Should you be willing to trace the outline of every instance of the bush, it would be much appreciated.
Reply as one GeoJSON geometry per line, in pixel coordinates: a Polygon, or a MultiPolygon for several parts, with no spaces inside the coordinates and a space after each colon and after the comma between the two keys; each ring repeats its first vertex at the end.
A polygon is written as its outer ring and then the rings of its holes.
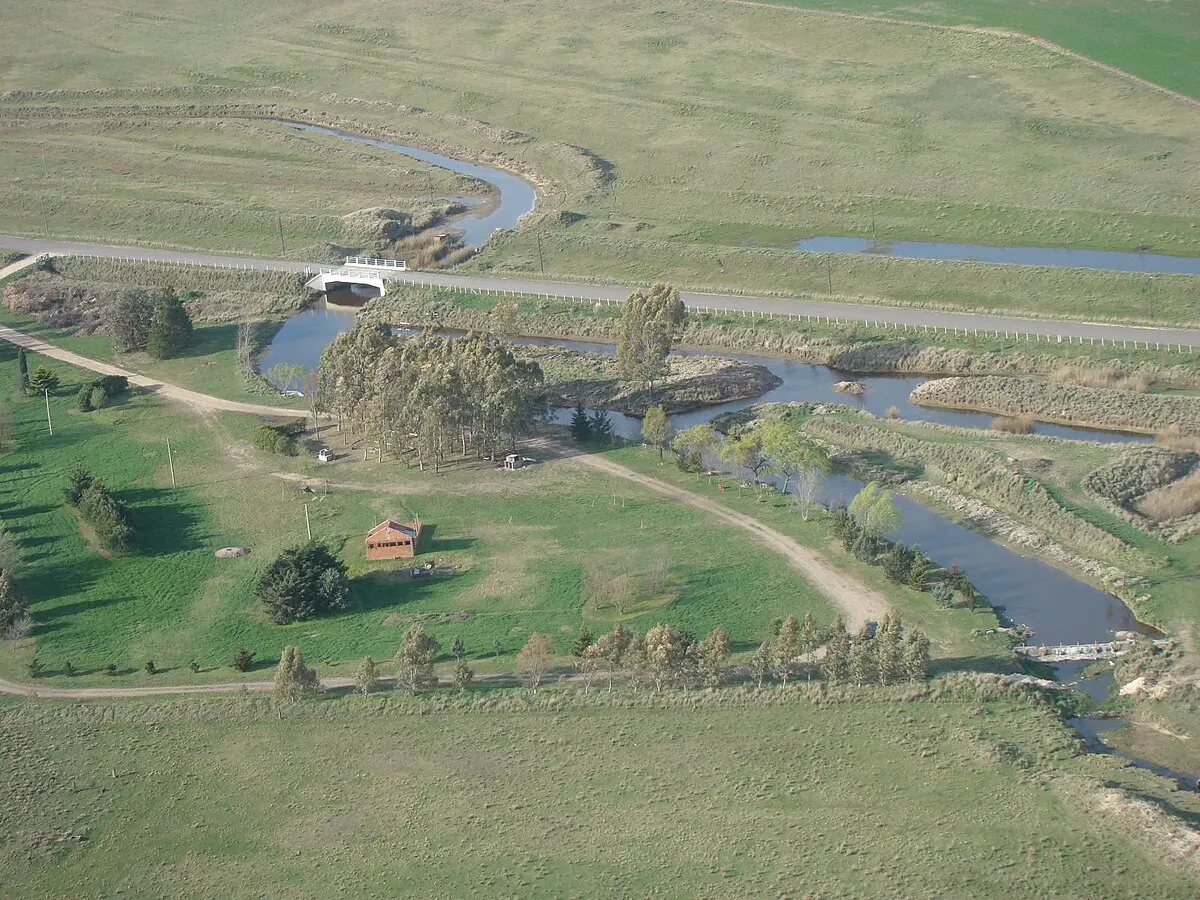
{"type": "Polygon", "coordinates": [[[101,388],[106,398],[110,399],[120,395],[128,391],[129,387],[128,378],[125,376],[113,375],[106,375],[93,381],[92,386],[101,388]]]}
{"type": "Polygon", "coordinates": [[[101,387],[97,385],[90,386],[89,402],[93,409],[100,409],[107,405],[108,396],[101,387]]]}
{"type": "Polygon", "coordinates": [[[282,552],[261,577],[256,588],[256,594],[262,601],[271,620],[277,624],[286,624],[311,618],[348,608],[350,599],[346,566],[325,547],[314,542],[300,547],[290,548],[282,552]]]}
{"type": "Polygon", "coordinates": [[[235,653],[231,667],[240,672],[246,672],[250,670],[253,664],[255,652],[244,649],[240,649],[235,653]]]}
{"type": "Polygon", "coordinates": [[[94,406],[91,401],[92,391],[92,387],[89,383],[80,387],[77,397],[77,407],[80,412],[89,412],[94,410],[94,406]]]}
{"type": "Polygon", "coordinates": [[[72,506],[78,506],[86,490],[91,486],[95,479],[86,469],[78,465],[69,477],[68,485],[65,491],[67,502],[72,506]]]}
{"type": "Polygon", "coordinates": [[[306,426],[305,420],[301,419],[275,424],[263,424],[256,431],[252,440],[255,447],[264,451],[282,455],[296,455],[296,440],[303,432],[306,426]]]}
{"type": "Polygon", "coordinates": [[[101,482],[80,466],[71,475],[65,492],[68,503],[78,508],[82,517],[92,525],[104,546],[113,551],[127,551],[134,547],[134,534],[127,507],[101,482]]]}

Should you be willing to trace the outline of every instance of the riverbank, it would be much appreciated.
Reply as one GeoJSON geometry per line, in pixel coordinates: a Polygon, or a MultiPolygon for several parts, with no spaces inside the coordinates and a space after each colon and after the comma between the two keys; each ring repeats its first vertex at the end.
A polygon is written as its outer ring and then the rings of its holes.
{"type": "Polygon", "coordinates": [[[667,358],[667,373],[650,388],[632,384],[623,379],[615,357],[560,347],[526,346],[517,346],[517,355],[537,362],[543,370],[550,406],[601,408],[641,418],[652,404],[663,406],[669,414],[684,413],[719,404],[758,397],[783,382],[763,367],[719,357],[673,355],[667,358]]]}

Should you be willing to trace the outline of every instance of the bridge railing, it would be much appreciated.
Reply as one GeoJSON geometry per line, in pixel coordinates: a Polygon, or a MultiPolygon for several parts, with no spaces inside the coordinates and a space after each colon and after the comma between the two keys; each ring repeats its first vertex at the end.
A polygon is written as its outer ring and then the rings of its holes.
{"type": "Polygon", "coordinates": [[[360,266],[406,270],[405,261],[401,260],[352,256],[346,256],[344,264],[348,266],[360,266]]]}

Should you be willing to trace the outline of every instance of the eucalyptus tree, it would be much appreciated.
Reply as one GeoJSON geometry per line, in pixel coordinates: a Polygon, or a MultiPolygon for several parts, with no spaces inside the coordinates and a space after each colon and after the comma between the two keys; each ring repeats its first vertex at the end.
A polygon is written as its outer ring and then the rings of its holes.
{"type": "Polygon", "coordinates": [[[665,284],[655,283],[647,290],[639,289],[630,294],[623,305],[617,345],[617,360],[624,379],[645,385],[648,391],[652,391],[654,382],[663,376],[667,369],[666,361],[674,342],[678,340],[686,320],[686,309],[677,289],[665,284]]]}

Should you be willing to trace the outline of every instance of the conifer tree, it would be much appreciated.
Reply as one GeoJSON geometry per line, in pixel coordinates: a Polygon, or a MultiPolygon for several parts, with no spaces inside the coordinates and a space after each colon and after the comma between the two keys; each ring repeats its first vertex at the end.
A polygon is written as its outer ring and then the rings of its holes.
{"type": "Polygon", "coordinates": [[[454,683],[460,692],[466,692],[470,687],[474,679],[474,671],[470,668],[465,659],[459,659],[455,668],[454,675],[454,683]]]}
{"type": "Polygon", "coordinates": [[[849,663],[850,677],[855,684],[864,685],[872,682],[876,679],[878,670],[876,656],[876,647],[873,639],[856,636],[850,647],[849,663]]]}
{"type": "Polygon", "coordinates": [[[882,686],[903,679],[903,642],[902,625],[900,619],[888,616],[881,622],[874,639],[878,681],[882,686]]]}
{"type": "Polygon", "coordinates": [[[573,440],[579,443],[587,443],[591,438],[591,421],[581,402],[575,408],[569,428],[569,432],[573,440]]]}
{"type": "Polygon", "coordinates": [[[848,679],[850,670],[850,652],[851,648],[850,639],[842,618],[838,615],[831,626],[826,644],[826,652],[821,664],[822,679],[831,684],[836,684],[848,679]]]}
{"type": "Polygon", "coordinates": [[[797,659],[802,653],[799,634],[799,624],[794,616],[789,616],[782,624],[774,645],[775,657],[775,672],[785,686],[788,681],[789,677],[797,671],[799,664],[797,659]]]}
{"type": "Polygon", "coordinates": [[[365,656],[354,674],[354,684],[356,692],[365,695],[371,693],[377,689],[379,681],[378,667],[370,656],[365,656]]]}
{"type": "Polygon", "coordinates": [[[23,395],[28,393],[29,373],[28,363],[25,348],[21,347],[18,350],[18,390],[23,395]]]}
{"type": "Polygon", "coordinates": [[[39,365],[33,370],[28,379],[26,392],[30,395],[42,396],[46,391],[53,393],[58,387],[60,383],[59,377],[45,366],[39,365]]]}
{"type": "Polygon", "coordinates": [[[930,643],[927,637],[921,631],[910,631],[906,638],[903,651],[903,666],[906,677],[912,682],[922,681],[928,677],[930,661],[930,643]]]}
{"type": "Polygon", "coordinates": [[[313,695],[320,692],[321,684],[315,672],[304,664],[303,656],[299,648],[291,644],[283,648],[274,683],[274,691],[277,698],[284,699],[294,699],[299,697],[313,695]]]}
{"type": "Polygon", "coordinates": [[[190,345],[192,338],[192,323],[178,295],[173,290],[167,290],[160,293],[156,299],[146,342],[146,353],[154,359],[159,360],[174,358],[190,345]]]}
{"type": "Polygon", "coordinates": [[[591,440],[604,445],[611,443],[614,435],[613,425],[607,411],[597,408],[593,413],[589,421],[591,440]]]}
{"type": "Polygon", "coordinates": [[[588,649],[594,642],[594,634],[590,628],[583,626],[581,628],[572,644],[572,655],[577,659],[582,659],[588,649]]]}

